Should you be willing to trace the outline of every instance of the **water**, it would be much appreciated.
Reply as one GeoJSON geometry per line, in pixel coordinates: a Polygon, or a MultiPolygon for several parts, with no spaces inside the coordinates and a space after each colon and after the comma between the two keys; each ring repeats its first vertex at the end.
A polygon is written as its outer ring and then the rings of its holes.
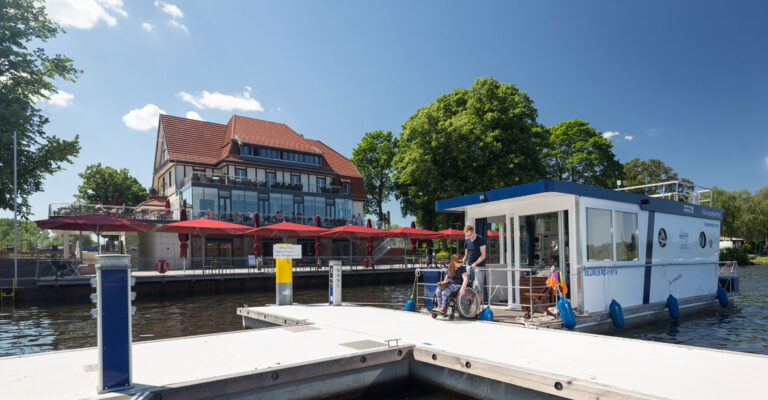
{"type": "MultiPolygon", "coordinates": [[[[682,318],[679,323],[664,321],[621,332],[618,336],[647,340],[768,355],[768,285],[768,266],[757,265],[741,268],[741,295],[732,307],[715,308],[682,318]]],[[[134,318],[134,341],[151,340],[238,330],[242,329],[241,318],[235,314],[235,308],[246,304],[253,306],[275,303],[274,292],[200,296],[173,300],[137,302],[138,311],[134,318]]],[[[13,308],[8,306],[0,307],[0,356],[4,356],[96,346],[96,321],[89,317],[90,304],[31,306],[13,308]]],[[[401,309],[410,296],[411,284],[402,285],[350,287],[344,288],[344,300],[349,302],[374,303],[379,306],[401,309]]],[[[300,290],[293,295],[296,303],[322,303],[328,300],[327,289],[300,290]]]]}

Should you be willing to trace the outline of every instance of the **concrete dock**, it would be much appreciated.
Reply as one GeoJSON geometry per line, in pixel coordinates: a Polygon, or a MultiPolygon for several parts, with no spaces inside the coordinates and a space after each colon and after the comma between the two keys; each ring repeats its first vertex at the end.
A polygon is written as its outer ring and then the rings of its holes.
{"type": "Polygon", "coordinates": [[[731,352],[548,329],[533,329],[508,324],[476,321],[433,319],[425,314],[358,306],[294,305],[290,306],[239,308],[244,324],[263,328],[235,332],[135,343],[132,347],[134,389],[107,394],[97,394],[97,351],[91,348],[0,358],[0,383],[2,398],[45,399],[209,399],[251,399],[351,398],[383,387],[400,387],[414,381],[477,398],[640,398],[713,399],[761,396],[759,385],[768,366],[768,356],[731,352]]]}
{"type": "Polygon", "coordinates": [[[768,369],[768,356],[748,354],[550,329],[534,329],[494,322],[433,319],[426,314],[374,308],[349,306],[338,307],[292,305],[294,306],[240,308],[238,312],[247,324],[263,321],[285,324],[309,324],[368,335],[373,341],[396,337],[414,345],[414,360],[421,364],[437,366],[506,383],[538,392],[571,398],[641,398],[714,399],[762,396],[760,383],[768,369]]]}

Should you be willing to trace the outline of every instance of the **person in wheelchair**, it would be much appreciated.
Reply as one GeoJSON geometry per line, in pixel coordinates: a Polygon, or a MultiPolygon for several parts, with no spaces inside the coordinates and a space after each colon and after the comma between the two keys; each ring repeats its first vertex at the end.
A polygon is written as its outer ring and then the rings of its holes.
{"type": "Polygon", "coordinates": [[[453,254],[450,259],[447,275],[445,280],[438,283],[438,287],[436,291],[436,295],[438,302],[438,306],[437,311],[443,314],[447,313],[448,302],[451,294],[457,292],[461,296],[463,296],[468,284],[468,276],[467,271],[459,254],[453,254]]]}

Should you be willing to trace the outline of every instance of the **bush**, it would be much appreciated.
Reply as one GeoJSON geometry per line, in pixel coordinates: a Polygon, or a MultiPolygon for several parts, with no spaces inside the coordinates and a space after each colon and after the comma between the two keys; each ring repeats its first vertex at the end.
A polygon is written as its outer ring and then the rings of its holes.
{"type": "Polygon", "coordinates": [[[748,265],[752,264],[749,258],[746,247],[733,247],[721,250],[720,255],[720,261],[736,261],[740,265],[748,265]]]}

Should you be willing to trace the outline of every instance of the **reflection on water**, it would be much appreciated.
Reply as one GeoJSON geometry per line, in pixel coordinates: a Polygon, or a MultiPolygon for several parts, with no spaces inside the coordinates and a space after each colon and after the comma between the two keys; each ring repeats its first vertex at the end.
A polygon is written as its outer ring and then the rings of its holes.
{"type": "MultiPolygon", "coordinates": [[[[664,321],[620,332],[617,336],[670,343],[763,354],[768,355],[768,288],[764,282],[768,282],[768,266],[750,266],[741,269],[741,295],[732,307],[725,309],[719,307],[682,318],[678,323],[664,321]]],[[[138,310],[133,320],[134,341],[150,340],[229,331],[242,329],[241,318],[235,314],[235,308],[246,304],[254,306],[275,303],[274,292],[203,296],[137,303],[138,310]]],[[[0,307],[0,356],[96,346],[96,320],[89,318],[90,304],[48,305],[36,307],[0,307]]],[[[348,302],[373,303],[379,306],[401,309],[410,296],[411,284],[378,287],[372,286],[344,288],[344,300],[348,302]]],[[[293,295],[296,303],[320,303],[328,301],[326,289],[299,290],[293,295]]]]}
{"type": "MultiPolygon", "coordinates": [[[[230,331],[242,329],[242,320],[234,310],[244,304],[259,306],[276,302],[274,292],[260,292],[202,296],[160,301],[137,302],[137,312],[133,319],[133,341],[151,340],[230,331]]],[[[46,351],[80,348],[96,345],[96,320],[90,318],[89,311],[95,305],[85,304],[49,305],[34,307],[17,307],[3,306],[0,310],[0,356],[36,353],[46,351]]],[[[411,294],[411,285],[348,287],[343,289],[343,299],[348,302],[373,303],[383,307],[402,308],[411,294]]],[[[294,292],[294,303],[319,303],[328,301],[328,289],[311,289],[294,292]]]]}

